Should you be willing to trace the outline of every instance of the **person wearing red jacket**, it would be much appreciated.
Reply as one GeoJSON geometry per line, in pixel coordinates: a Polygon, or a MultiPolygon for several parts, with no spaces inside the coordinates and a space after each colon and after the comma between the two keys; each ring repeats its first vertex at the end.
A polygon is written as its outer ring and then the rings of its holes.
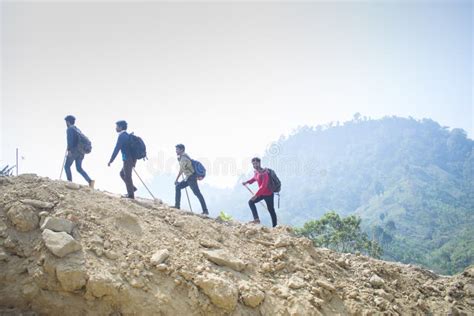
{"type": "Polygon", "coordinates": [[[259,188],[253,197],[248,202],[254,218],[255,219],[249,223],[259,224],[260,222],[256,206],[256,202],[257,203],[265,199],[266,204],[272,220],[272,225],[274,228],[277,224],[277,218],[274,207],[274,195],[273,191],[269,187],[270,178],[269,171],[261,167],[261,159],[256,157],[252,159],[252,163],[255,170],[254,177],[242,183],[245,187],[247,184],[251,184],[257,181],[259,188]]]}

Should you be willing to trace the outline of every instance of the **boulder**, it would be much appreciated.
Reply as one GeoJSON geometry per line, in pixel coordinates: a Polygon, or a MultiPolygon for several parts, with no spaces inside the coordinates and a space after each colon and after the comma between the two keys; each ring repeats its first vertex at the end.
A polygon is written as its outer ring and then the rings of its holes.
{"type": "Polygon", "coordinates": [[[33,230],[38,226],[39,222],[39,218],[35,211],[35,210],[32,206],[21,204],[16,204],[11,207],[7,213],[7,216],[13,224],[17,230],[23,232],[27,232],[33,230]]]}
{"type": "Polygon", "coordinates": [[[35,208],[44,209],[50,209],[54,208],[54,204],[50,202],[46,202],[38,200],[28,199],[22,199],[20,202],[24,204],[29,205],[35,208]]]}
{"type": "Polygon", "coordinates": [[[384,284],[385,283],[383,279],[378,276],[379,275],[373,274],[369,281],[372,286],[372,287],[377,288],[381,288],[384,284]]]}
{"type": "Polygon", "coordinates": [[[304,280],[296,276],[292,276],[288,281],[288,287],[292,289],[299,289],[305,287],[305,283],[304,280]]]}
{"type": "Polygon", "coordinates": [[[244,304],[253,308],[254,308],[261,304],[265,298],[265,293],[258,289],[258,287],[254,284],[252,284],[246,281],[240,281],[239,284],[239,290],[241,299],[244,304]]]}
{"type": "Polygon", "coordinates": [[[207,259],[212,262],[218,265],[228,267],[236,271],[242,271],[245,269],[246,265],[242,260],[236,258],[231,255],[226,251],[222,249],[218,249],[216,250],[210,250],[202,251],[202,252],[207,259]]]}
{"type": "Polygon", "coordinates": [[[54,232],[48,229],[45,229],[42,234],[43,239],[47,248],[55,255],[59,257],[63,257],[71,253],[81,250],[82,248],[81,244],[79,243],[72,237],[68,234],[64,232],[54,232]]]}
{"type": "Polygon", "coordinates": [[[93,297],[100,298],[106,296],[114,297],[114,296],[118,295],[118,288],[120,287],[120,283],[116,280],[114,278],[110,273],[106,271],[102,271],[99,275],[91,275],[87,283],[87,290],[93,297]]]}
{"type": "Polygon", "coordinates": [[[66,219],[59,218],[53,217],[47,217],[44,221],[41,227],[41,230],[49,229],[55,232],[65,232],[69,234],[71,234],[74,228],[74,223],[66,219]]]}
{"type": "Polygon", "coordinates": [[[154,253],[151,258],[150,262],[154,265],[158,265],[164,262],[169,256],[169,252],[167,249],[163,249],[154,253]]]}
{"type": "Polygon", "coordinates": [[[83,264],[72,262],[64,261],[59,263],[56,267],[56,275],[60,283],[62,288],[66,291],[73,292],[79,290],[85,286],[87,281],[87,275],[83,264]]]}
{"type": "Polygon", "coordinates": [[[204,274],[206,275],[199,276],[195,278],[194,282],[210,299],[212,303],[228,312],[232,312],[236,308],[238,300],[238,291],[235,285],[226,279],[220,277],[214,274],[204,274]]]}

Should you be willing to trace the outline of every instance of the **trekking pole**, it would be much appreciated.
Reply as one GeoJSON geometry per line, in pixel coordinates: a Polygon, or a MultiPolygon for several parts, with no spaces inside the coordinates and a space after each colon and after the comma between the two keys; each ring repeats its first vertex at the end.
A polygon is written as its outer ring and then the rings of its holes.
{"type": "Polygon", "coordinates": [[[64,167],[66,162],[67,154],[67,148],[66,151],[64,155],[64,158],[61,169],[59,180],[61,180],[64,167]]]}
{"type": "MultiPolygon", "coordinates": [[[[252,195],[253,196],[256,194],[246,185],[244,185],[252,195]]],[[[268,210],[267,206],[261,201],[260,202],[261,206],[262,205],[268,210]]]]}
{"type": "MultiPolygon", "coordinates": [[[[188,204],[190,208],[191,213],[192,212],[192,208],[188,192],[186,187],[185,186],[186,197],[187,195],[188,204]]],[[[183,181],[185,181],[184,176],[185,175],[182,175],[183,181]]]]}
{"type": "Polygon", "coordinates": [[[155,201],[156,199],[152,193],[146,185],[142,179],[139,175],[135,168],[133,168],[133,169],[135,173],[142,183],[148,192],[152,197],[155,201]]]}

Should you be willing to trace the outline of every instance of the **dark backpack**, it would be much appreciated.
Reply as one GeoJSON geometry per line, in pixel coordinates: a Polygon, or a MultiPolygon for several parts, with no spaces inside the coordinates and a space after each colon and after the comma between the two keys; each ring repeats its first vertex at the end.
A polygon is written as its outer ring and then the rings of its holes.
{"type": "Polygon", "coordinates": [[[77,147],[79,152],[83,154],[88,154],[90,153],[92,149],[92,145],[90,140],[89,140],[87,136],[86,136],[76,127],[74,127],[75,130],[77,134],[78,140],[77,147]]]}
{"type": "Polygon", "coordinates": [[[206,170],[202,163],[196,160],[191,159],[192,165],[195,172],[197,176],[197,179],[200,180],[204,179],[206,175],[206,170]]]}
{"type": "Polygon", "coordinates": [[[128,142],[130,153],[132,157],[132,158],[137,160],[140,159],[146,159],[147,155],[146,150],[146,146],[144,142],[141,138],[137,136],[130,132],[129,137],[129,144],[128,142]]]}
{"type": "Polygon", "coordinates": [[[269,175],[269,189],[276,193],[280,192],[281,188],[281,182],[276,174],[274,170],[267,168],[269,175]]]}

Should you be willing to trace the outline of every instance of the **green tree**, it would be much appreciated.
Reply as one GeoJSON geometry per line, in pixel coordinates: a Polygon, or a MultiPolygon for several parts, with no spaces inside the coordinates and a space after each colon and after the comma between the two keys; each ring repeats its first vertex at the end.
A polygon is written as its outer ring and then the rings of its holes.
{"type": "Polygon", "coordinates": [[[295,229],[299,235],[307,237],[312,240],[315,246],[323,246],[337,251],[346,253],[348,252],[353,253],[358,251],[369,255],[378,258],[382,255],[382,249],[378,243],[370,240],[365,232],[360,228],[361,220],[358,216],[353,215],[341,218],[336,212],[332,211],[327,213],[319,220],[312,220],[305,223],[302,228],[295,229]]]}

